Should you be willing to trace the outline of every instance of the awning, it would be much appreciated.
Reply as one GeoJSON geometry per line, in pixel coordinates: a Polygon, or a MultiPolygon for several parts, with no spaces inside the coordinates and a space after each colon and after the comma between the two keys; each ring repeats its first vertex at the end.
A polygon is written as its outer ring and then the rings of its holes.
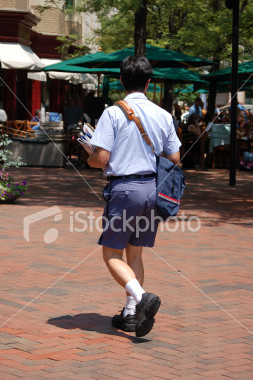
{"type": "Polygon", "coordinates": [[[96,90],[96,86],[95,85],[90,83],[85,83],[87,84],[83,84],[82,87],[84,89],[88,91],[94,91],[96,90]]]}
{"type": "Polygon", "coordinates": [[[45,73],[43,72],[28,72],[27,74],[27,78],[33,80],[42,81],[40,82],[45,82],[47,81],[47,77],[45,73]]]}
{"type": "MultiPolygon", "coordinates": [[[[46,82],[47,80],[47,76],[45,72],[36,72],[34,73],[29,73],[27,74],[27,78],[29,79],[46,82]]],[[[56,64],[61,62],[61,60],[51,59],[49,59],[41,58],[41,62],[43,63],[43,68],[51,64],[56,64]]],[[[52,78],[55,79],[63,79],[61,78],[52,78]]]]}
{"type": "MultiPolygon", "coordinates": [[[[89,84],[89,89],[95,90],[95,86],[97,85],[97,80],[93,75],[89,74],[78,73],[68,72],[48,71],[47,73],[45,72],[28,73],[27,76],[30,79],[47,82],[47,75],[48,73],[49,78],[53,79],[57,79],[69,81],[70,83],[77,84],[89,84]]],[[[42,58],[41,61],[44,65],[44,67],[61,62],[61,60],[47,59],[42,58]]]]}
{"type": "Polygon", "coordinates": [[[44,65],[44,67],[49,66],[47,65],[56,64],[62,62],[61,60],[57,59],[41,58],[41,60],[44,65]]]}
{"type": "Polygon", "coordinates": [[[1,67],[4,69],[17,69],[36,70],[40,70],[46,66],[37,55],[32,51],[30,47],[17,43],[6,43],[0,42],[0,57],[1,67]]]}

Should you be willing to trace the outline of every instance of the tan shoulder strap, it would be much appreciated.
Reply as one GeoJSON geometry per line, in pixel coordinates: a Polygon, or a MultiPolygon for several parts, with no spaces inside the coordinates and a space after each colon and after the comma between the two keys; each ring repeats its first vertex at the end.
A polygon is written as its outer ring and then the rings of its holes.
{"type": "Polygon", "coordinates": [[[137,126],[137,127],[139,130],[141,135],[147,144],[148,145],[151,147],[153,152],[155,152],[154,146],[153,144],[146,133],[139,118],[139,117],[136,116],[133,110],[129,104],[126,101],[122,100],[121,101],[115,102],[114,105],[118,106],[125,114],[129,120],[133,120],[137,126]]]}

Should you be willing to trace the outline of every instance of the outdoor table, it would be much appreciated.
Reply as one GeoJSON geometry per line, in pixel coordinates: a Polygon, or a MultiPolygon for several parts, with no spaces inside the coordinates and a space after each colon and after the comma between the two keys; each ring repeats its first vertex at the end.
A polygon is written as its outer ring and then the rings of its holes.
{"type": "Polygon", "coordinates": [[[230,143],[230,124],[213,124],[210,135],[210,139],[209,152],[212,153],[214,148],[218,146],[225,145],[229,145],[230,143]]]}
{"type": "MultiPolygon", "coordinates": [[[[215,154],[218,149],[229,152],[230,146],[230,124],[213,124],[210,135],[210,139],[209,152],[213,154],[213,158],[212,169],[215,165],[215,154]]],[[[250,151],[253,143],[253,137],[245,136],[241,138],[237,138],[237,166],[239,166],[240,158],[241,160],[244,151],[250,151]]]]}
{"type": "Polygon", "coordinates": [[[230,140],[230,124],[213,124],[210,135],[210,137],[209,152],[212,153],[212,169],[214,169],[216,165],[216,153],[218,153],[220,158],[220,160],[219,158],[220,166],[224,167],[223,166],[227,167],[229,166],[229,162],[230,140]],[[224,162],[223,160],[224,157],[224,162]]]}

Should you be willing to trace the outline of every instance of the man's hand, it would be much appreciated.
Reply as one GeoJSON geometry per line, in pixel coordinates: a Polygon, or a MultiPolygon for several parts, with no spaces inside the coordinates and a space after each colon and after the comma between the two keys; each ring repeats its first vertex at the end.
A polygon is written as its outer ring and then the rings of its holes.
{"type": "Polygon", "coordinates": [[[104,168],[107,164],[109,160],[110,156],[110,152],[102,148],[97,148],[97,150],[88,158],[87,162],[90,167],[99,168],[104,168]]]}

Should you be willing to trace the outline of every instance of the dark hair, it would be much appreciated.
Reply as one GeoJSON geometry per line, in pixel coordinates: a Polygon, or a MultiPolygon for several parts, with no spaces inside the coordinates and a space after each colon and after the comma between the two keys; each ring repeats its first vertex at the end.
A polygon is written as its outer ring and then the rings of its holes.
{"type": "Polygon", "coordinates": [[[196,97],[195,102],[202,102],[202,99],[200,97],[196,97]]]}
{"type": "Polygon", "coordinates": [[[196,124],[196,122],[199,118],[200,120],[200,116],[194,113],[190,115],[187,122],[187,126],[191,125],[192,124],[196,124]]]}
{"type": "Polygon", "coordinates": [[[120,67],[121,79],[124,86],[127,91],[144,91],[146,85],[148,81],[151,77],[153,72],[153,68],[148,60],[145,56],[127,56],[121,63],[120,67]]]}

